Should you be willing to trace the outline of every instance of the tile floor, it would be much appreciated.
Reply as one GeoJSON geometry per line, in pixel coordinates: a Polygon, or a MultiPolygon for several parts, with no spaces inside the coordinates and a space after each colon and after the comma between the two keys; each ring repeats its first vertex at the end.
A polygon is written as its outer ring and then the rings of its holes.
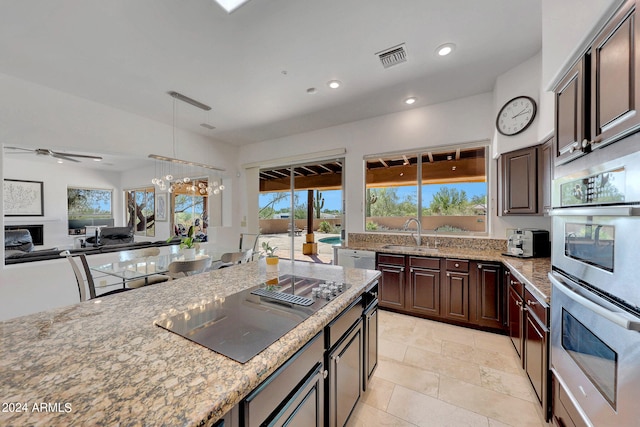
{"type": "Polygon", "coordinates": [[[379,364],[366,394],[362,397],[350,419],[347,427],[396,426],[430,426],[539,427],[546,426],[535,407],[533,391],[526,376],[521,369],[513,347],[508,337],[445,324],[381,310],[379,320],[379,364]]]}

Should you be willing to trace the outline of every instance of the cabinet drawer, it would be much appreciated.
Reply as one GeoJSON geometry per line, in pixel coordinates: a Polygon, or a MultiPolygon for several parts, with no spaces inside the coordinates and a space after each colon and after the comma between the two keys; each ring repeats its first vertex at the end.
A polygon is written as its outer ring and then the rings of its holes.
{"type": "Polygon", "coordinates": [[[440,270],[440,258],[431,258],[423,257],[409,256],[409,265],[412,267],[417,267],[431,269],[440,270]]]}
{"type": "Polygon", "coordinates": [[[464,260],[448,259],[446,261],[446,270],[449,271],[464,272],[468,272],[469,270],[469,261],[464,260]]]}
{"type": "Polygon", "coordinates": [[[403,255],[381,254],[378,254],[378,264],[395,265],[397,265],[404,266],[405,262],[405,256],[403,255]]]}
{"type": "Polygon", "coordinates": [[[324,351],[323,346],[322,331],[308,343],[252,392],[243,402],[244,425],[250,427],[263,425],[265,421],[278,407],[292,390],[299,384],[317,363],[322,360],[324,351]]]}
{"type": "Polygon", "coordinates": [[[510,284],[509,282],[509,284],[519,296],[523,296],[524,294],[524,285],[512,275],[509,275],[510,284]]]}
{"type": "Polygon", "coordinates": [[[338,316],[338,317],[328,324],[325,330],[325,334],[326,348],[328,349],[332,348],[362,315],[363,311],[362,302],[362,298],[360,297],[355,301],[338,316]]]}
{"type": "Polygon", "coordinates": [[[538,320],[542,322],[545,327],[548,326],[548,321],[547,312],[548,306],[544,303],[540,302],[537,298],[532,295],[529,290],[525,288],[524,292],[525,292],[524,302],[526,305],[528,310],[536,316],[538,320]]]}

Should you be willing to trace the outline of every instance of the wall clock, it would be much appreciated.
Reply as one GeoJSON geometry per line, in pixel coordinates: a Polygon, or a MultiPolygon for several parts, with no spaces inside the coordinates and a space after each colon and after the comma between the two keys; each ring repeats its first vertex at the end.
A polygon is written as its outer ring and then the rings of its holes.
{"type": "Polygon", "coordinates": [[[534,120],[537,111],[536,102],[531,98],[527,96],[518,96],[505,103],[498,114],[496,120],[496,129],[502,134],[508,136],[519,134],[528,128],[534,120]]]}

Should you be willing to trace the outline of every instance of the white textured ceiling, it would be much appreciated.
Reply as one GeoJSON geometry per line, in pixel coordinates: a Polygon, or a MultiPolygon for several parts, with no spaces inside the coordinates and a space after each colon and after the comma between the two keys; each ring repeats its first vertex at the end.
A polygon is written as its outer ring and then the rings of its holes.
{"type": "Polygon", "coordinates": [[[491,91],[497,76],[536,54],[541,48],[541,0],[252,0],[229,15],[212,0],[3,0],[0,9],[0,72],[172,125],[172,99],[166,92],[174,90],[212,106],[208,113],[182,103],[178,110],[178,126],[206,135],[214,139],[238,145],[274,138],[491,91]],[[409,61],[385,70],[374,53],[405,42],[409,61]],[[434,49],[445,42],[456,42],[457,48],[451,57],[438,58],[434,49]],[[339,90],[330,90],[325,83],[333,78],[344,82],[339,90]],[[401,100],[414,95],[419,101],[409,108],[401,100]],[[210,131],[199,126],[204,121],[217,127],[210,131]],[[316,87],[318,92],[310,96],[306,89],[316,87]]]}

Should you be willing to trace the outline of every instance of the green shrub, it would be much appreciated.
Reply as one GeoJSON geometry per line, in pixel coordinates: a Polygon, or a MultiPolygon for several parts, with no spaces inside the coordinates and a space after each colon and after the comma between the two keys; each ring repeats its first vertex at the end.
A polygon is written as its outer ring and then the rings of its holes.
{"type": "Polygon", "coordinates": [[[378,224],[374,222],[370,221],[369,220],[366,224],[366,230],[369,231],[374,231],[378,230],[378,224]]]}
{"type": "Polygon", "coordinates": [[[319,231],[324,233],[328,233],[332,232],[333,228],[327,221],[321,221],[319,225],[319,231]]]}

